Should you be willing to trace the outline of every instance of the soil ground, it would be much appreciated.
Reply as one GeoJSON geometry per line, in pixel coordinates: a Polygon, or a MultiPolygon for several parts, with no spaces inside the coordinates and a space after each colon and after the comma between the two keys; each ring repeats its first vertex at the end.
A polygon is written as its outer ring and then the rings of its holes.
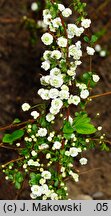
{"type": "MultiPolygon", "coordinates": [[[[10,123],[17,117],[24,119],[24,117],[21,111],[21,104],[26,101],[32,104],[37,104],[39,100],[36,93],[39,88],[39,80],[41,71],[40,66],[40,58],[43,51],[43,47],[39,38],[36,46],[32,47],[29,42],[29,34],[20,23],[21,17],[26,15],[30,16],[31,14],[29,9],[32,1],[28,0],[15,1],[9,0],[0,0],[0,115],[0,123],[1,127],[10,123]]],[[[99,195],[101,194],[100,199],[111,199],[111,152],[101,152],[97,150],[93,151],[90,151],[85,154],[88,159],[88,165],[84,167],[79,167],[80,173],[80,182],[75,184],[68,180],[69,190],[69,195],[74,199],[79,194],[87,194],[94,198],[94,193],[100,192],[99,195]]],[[[97,53],[93,60],[93,70],[97,72],[101,79],[98,85],[92,94],[100,94],[111,90],[111,15],[111,0],[100,1],[92,0],[94,1],[87,0],[87,10],[89,15],[92,20],[92,32],[99,31],[106,28],[106,34],[101,37],[99,41],[103,49],[107,49],[108,54],[105,58],[101,58],[97,53]]],[[[93,100],[89,107],[89,113],[92,117],[96,113],[100,112],[101,116],[97,124],[103,126],[103,130],[109,140],[111,140],[111,96],[104,97],[93,100]]],[[[16,199],[16,195],[17,193],[12,185],[5,181],[3,174],[0,172],[0,199],[16,199]]],[[[3,156],[4,151],[0,150],[0,163],[10,158],[13,153],[5,154],[5,159],[3,156]]],[[[30,199],[28,190],[24,189],[22,193],[20,194],[19,199],[30,199]]],[[[84,70],[88,70],[88,59],[85,59],[84,66],[83,65],[84,70]]],[[[27,188],[27,183],[24,187],[27,188]]]]}

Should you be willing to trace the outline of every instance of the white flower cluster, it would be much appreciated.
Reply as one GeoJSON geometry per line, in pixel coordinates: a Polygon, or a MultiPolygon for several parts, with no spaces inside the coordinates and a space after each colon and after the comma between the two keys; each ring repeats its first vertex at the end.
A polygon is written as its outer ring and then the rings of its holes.
{"type": "MultiPolygon", "coordinates": [[[[43,10],[43,23],[47,28],[47,32],[42,35],[41,39],[44,44],[49,47],[43,54],[43,59],[41,67],[45,72],[49,71],[48,75],[41,76],[40,81],[43,87],[38,90],[38,95],[44,100],[49,100],[49,106],[48,111],[45,117],[47,125],[54,124],[55,115],[57,115],[64,106],[68,107],[70,105],[78,106],[81,102],[81,100],[89,98],[89,92],[88,88],[86,84],[77,82],[76,77],[76,72],[79,65],[81,65],[81,58],[83,54],[82,49],[82,43],[78,37],[80,37],[86,29],[90,27],[91,21],[90,19],[82,19],[81,23],[79,27],[75,24],[70,23],[64,26],[62,19],[66,18],[72,15],[72,10],[69,8],[65,8],[64,4],[58,4],[54,3],[57,5],[59,12],[57,12],[57,17],[53,18],[54,17],[50,9],[43,10]],[[75,82],[75,85],[78,89],[78,93],[71,91],[72,82],[75,82]],[[73,42],[70,41],[74,38],[73,42]],[[61,32],[64,31],[64,34],[61,32]]],[[[26,136],[24,140],[30,145],[32,141],[37,147],[32,149],[29,155],[25,157],[27,160],[23,166],[24,169],[27,170],[33,165],[35,169],[40,171],[40,179],[37,184],[31,185],[31,193],[30,195],[32,199],[41,198],[41,195],[43,200],[49,199],[53,200],[57,200],[61,197],[54,191],[53,186],[49,186],[47,182],[53,182],[53,174],[49,171],[44,169],[45,165],[40,163],[39,154],[42,150],[44,152],[46,161],[48,160],[47,167],[49,167],[55,160],[55,156],[59,155],[60,162],[61,166],[60,167],[61,177],[64,178],[69,175],[73,178],[76,183],[79,179],[79,175],[72,170],[73,164],[71,160],[78,156],[83,151],[83,147],[77,147],[76,143],[77,139],[76,135],[73,132],[71,135],[71,142],[63,137],[63,133],[56,135],[55,131],[49,132],[49,128],[44,127],[40,124],[36,131],[33,135],[33,129],[31,125],[27,125],[27,133],[30,137],[26,136]],[[63,157],[69,162],[66,167],[63,160],[63,163],[62,162],[60,155],[64,149],[64,153],[63,157]],[[66,147],[63,149],[64,145],[66,147]]],[[[30,113],[33,119],[38,121],[41,116],[35,109],[30,113]]],[[[86,49],[88,55],[92,56],[96,52],[93,48],[88,46],[86,49]]],[[[31,107],[27,102],[22,105],[22,111],[28,111],[31,107]]],[[[87,159],[82,156],[79,160],[81,165],[87,165],[87,159]]],[[[99,76],[95,74],[92,74],[92,79],[95,83],[99,81],[99,76]]],[[[71,126],[73,126],[73,120],[71,116],[68,116],[68,120],[71,126]]],[[[67,189],[61,182],[61,186],[67,191],[67,189]]],[[[64,118],[65,122],[67,119],[65,116],[64,118]]],[[[61,113],[60,117],[63,116],[61,113]]]]}
{"type": "Polygon", "coordinates": [[[57,200],[59,199],[58,194],[54,192],[54,190],[49,188],[46,181],[51,179],[51,173],[49,171],[45,170],[43,170],[41,174],[41,179],[39,181],[39,185],[32,185],[31,187],[31,191],[32,193],[30,195],[32,199],[36,199],[37,197],[41,197],[41,195],[43,200],[49,199],[53,200],[57,200]]]}

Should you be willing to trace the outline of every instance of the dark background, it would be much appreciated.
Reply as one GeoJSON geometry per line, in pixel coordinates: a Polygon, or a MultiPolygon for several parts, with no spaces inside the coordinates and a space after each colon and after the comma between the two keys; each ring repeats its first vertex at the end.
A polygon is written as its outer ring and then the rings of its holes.
{"type": "MultiPolygon", "coordinates": [[[[24,118],[21,109],[21,103],[28,102],[32,104],[36,104],[40,101],[37,95],[37,90],[40,86],[39,81],[41,71],[40,66],[40,58],[44,49],[44,48],[40,40],[40,33],[38,32],[39,37],[36,46],[33,47],[29,42],[29,33],[20,22],[21,18],[26,15],[32,17],[30,6],[33,1],[23,0],[0,0],[0,125],[1,127],[11,123],[15,117],[24,118]]],[[[77,197],[78,194],[87,194],[94,198],[98,192],[99,199],[111,199],[111,152],[100,152],[96,149],[95,151],[87,152],[86,157],[90,160],[87,166],[79,168],[81,174],[79,183],[73,183],[68,181],[70,195],[73,199],[77,197]]],[[[105,29],[106,33],[102,36],[98,42],[102,47],[108,51],[108,54],[104,59],[97,54],[93,57],[93,70],[100,76],[101,80],[93,92],[93,94],[100,94],[111,90],[111,0],[91,0],[86,0],[88,14],[92,21],[91,29],[92,33],[105,29]]],[[[96,124],[103,126],[103,131],[109,140],[111,140],[111,96],[105,96],[94,100],[89,106],[88,112],[92,117],[96,113],[100,112],[100,118],[96,124]]],[[[13,187],[7,182],[5,182],[4,177],[1,172],[0,177],[0,199],[16,199],[16,192],[13,187]]],[[[25,188],[19,196],[20,199],[28,199],[29,193],[25,188]]],[[[83,65],[83,69],[87,71],[89,60],[85,57],[83,65]]],[[[3,149],[0,152],[0,163],[3,159],[3,149]]],[[[68,1],[62,1],[68,5],[68,1]]],[[[0,133],[1,138],[4,133],[0,133]]],[[[10,157],[10,152],[9,155],[4,157],[10,157]]]]}

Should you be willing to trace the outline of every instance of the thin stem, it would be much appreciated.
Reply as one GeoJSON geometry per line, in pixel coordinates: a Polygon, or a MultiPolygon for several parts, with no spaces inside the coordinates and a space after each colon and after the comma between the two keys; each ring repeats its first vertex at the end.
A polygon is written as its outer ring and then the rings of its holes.
{"type": "Polygon", "coordinates": [[[66,112],[67,118],[67,122],[69,120],[70,112],[70,107],[67,108],[67,114],[66,112]]]}
{"type": "Polygon", "coordinates": [[[0,148],[4,148],[17,151],[21,149],[19,148],[14,148],[16,147],[12,148],[14,147],[5,146],[2,142],[0,145],[0,148]]]}
{"type": "MultiPolygon", "coordinates": [[[[111,145],[111,141],[107,140],[102,140],[105,142],[111,145]]],[[[99,141],[101,140],[97,138],[93,138],[90,140],[99,141]]]]}
{"type": "Polygon", "coordinates": [[[94,95],[89,97],[89,99],[92,99],[104,96],[111,95],[111,91],[105,93],[94,95]]]}
{"type": "Polygon", "coordinates": [[[21,123],[17,124],[13,124],[13,123],[7,126],[0,128],[0,131],[4,131],[4,130],[18,127],[29,123],[33,123],[37,120],[31,119],[27,120],[29,121],[25,121],[21,123]]]}
{"type": "Polygon", "coordinates": [[[19,161],[25,158],[23,157],[19,157],[21,158],[14,159],[2,165],[3,168],[7,166],[8,164],[19,161]]]}

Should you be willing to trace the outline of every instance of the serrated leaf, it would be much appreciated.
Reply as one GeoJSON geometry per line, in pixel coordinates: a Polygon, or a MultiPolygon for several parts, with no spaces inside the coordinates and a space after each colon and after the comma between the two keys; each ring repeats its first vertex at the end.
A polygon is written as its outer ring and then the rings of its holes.
{"type": "Polygon", "coordinates": [[[90,123],[91,120],[88,116],[87,118],[87,114],[82,114],[84,115],[81,114],[75,118],[73,125],[74,126],[76,131],[78,132],[76,133],[83,134],[92,134],[96,132],[96,129],[93,124],[90,123]]]}

